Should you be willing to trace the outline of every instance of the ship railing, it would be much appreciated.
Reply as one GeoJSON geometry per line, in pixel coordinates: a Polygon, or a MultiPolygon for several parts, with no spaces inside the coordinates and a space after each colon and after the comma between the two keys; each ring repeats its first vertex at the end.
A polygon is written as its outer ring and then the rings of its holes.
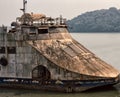
{"type": "Polygon", "coordinates": [[[61,16],[57,18],[45,17],[47,16],[41,17],[32,17],[32,14],[28,14],[28,13],[20,17],[16,18],[16,22],[19,24],[23,24],[32,25],[40,26],[45,25],[43,26],[48,25],[46,26],[55,25],[66,25],[66,19],[65,18],[61,18],[63,17],[61,16]]]}

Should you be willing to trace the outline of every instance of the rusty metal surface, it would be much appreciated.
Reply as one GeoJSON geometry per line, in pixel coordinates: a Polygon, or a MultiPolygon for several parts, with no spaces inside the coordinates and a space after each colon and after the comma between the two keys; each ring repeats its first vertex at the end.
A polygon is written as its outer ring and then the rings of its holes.
{"type": "MultiPolygon", "coordinates": [[[[99,58],[94,54],[88,50],[82,45],[73,39],[69,37],[70,38],[66,38],[64,37],[63,39],[59,39],[59,36],[56,35],[56,38],[54,35],[56,34],[53,34],[53,35],[55,38],[52,37],[50,40],[50,38],[47,40],[35,40],[33,44],[33,41],[28,41],[29,44],[41,53],[47,58],[58,66],[67,70],[80,74],[92,76],[99,77],[113,78],[118,76],[119,72],[114,68],[110,65],[105,62],[99,58]]],[[[50,35],[52,36],[52,34],[50,35]]],[[[62,37],[62,34],[61,35],[62,37]]]]}
{"type": "Polygon", "coordinates": [[[72,38],[67,29],[67,28],[66,24],[65,26],[60,16],[60,22],[56,21],[53,25],[53,21],[45,21],[43,25],[42,19],[38,24],[37,24],[29,20],[32,17],[28,14],[24,14],[28,16],[28,20],[24,15],[23,18],[23,22],[20,23],[24,23],[24,18],[26,19],[25,22],[27,25],[16,26],[16,32],[11,29],[12,30],[7,33],[7,31],[4,32],[4,27],[0,29],[0,46],[1,52],[0,57],[1,59],[4,55],[6,57],[8,61],[8,65],[6,67],[0,65],[1,70],[0,71],[0,76],[3,77],[8,77],[27,78],[32,78],[36,80],[39,80],[44,79],[43,74],[46,78],[50,78],[53,80],[59,80],[57,79],[64,80],[91,80],[108,79],[112,78],[115,79],[118,77],[119,73],[117,70],[99,58],[94,54],[82,45],[72,38]],[[12,54],[7,51],[10,51],[8,48],[12,48],[12,54]],[[38,74],[43,70],[40,68],[44,68],[44,71],[40,74],[42,75],[38,74]],[[29,24],[34,23],[31,25],[29,24]],[[45,72],[48,71],[48,73],[45,72]]]}
{"type": "Polygon", "coordinates": [[[77,91],[83,91],[93,87],[116,84],[117,83],[119,78],[118,77],[120,73],[116,69],[99,58],[97,56],[82,45],[72,38],[67,29],[66,20],[66,19],[61,16],[57,18],[46,17],[45,15],[41,14],[26,13],[26,11],[25,7],[26,3],[24,2],[23,10],[22,8],[23,14],[22,16],[17,18],[16,21],[11,23],[11,26],[8,30],[8,28],[4,26],[0,27],[0,81],[4,83],[0,85],[2,87],[19,87],[43,89],[58,90],[67,90],[67,92],[72,92],[72,90],[77,91]],[[37,85],[39,87],[37,87],[33,85],[37,85]],[[60,86],[63,85],[62,87],[57,87],[60,86]],[[71,87],[74,86],[75,84],[75,87],[71,87]],[[18,84],[15,83],[17,82],[18,84]]]}
{"type": "Polygon", "coordinates": [[[32,13],[31,15],[34,21],[36,21],[46,17],[44,14],[34,14],[32,13]]]}

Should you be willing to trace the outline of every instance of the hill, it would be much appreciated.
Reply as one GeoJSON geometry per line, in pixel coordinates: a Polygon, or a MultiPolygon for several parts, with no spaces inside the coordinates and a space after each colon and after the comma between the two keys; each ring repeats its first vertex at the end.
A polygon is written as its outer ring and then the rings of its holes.
{"type": "Polygon", "coordinates": [[[72,32],[120,32],[120,10],[115,8],[116,7],[112,7],[108,9],[97,10],[89,12],[87,12],[76,17],[72,19],[67,21],[68,27],[69,25],[69,30],[72,32]]]}

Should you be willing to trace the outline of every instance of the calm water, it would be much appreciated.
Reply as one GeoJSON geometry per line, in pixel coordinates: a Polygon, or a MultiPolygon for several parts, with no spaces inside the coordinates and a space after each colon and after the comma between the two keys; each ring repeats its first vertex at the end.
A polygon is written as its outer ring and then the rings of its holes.
{"type": "Polygon", "coordinates": [[[120,33],[111,34],[109,33],[102,34],[100,33],[91,33],[93,34],[82,33],[78,34],[80,33],[73,33],[72,35],[74,38],[75,39],[78,41],[94,53],[102,59],[113,66],[119,70],[120,70],[120,33]]]}
{"type": "MultiPolygon", "coordinates": [[[[72,35],[75,39],[81,43],[86,47],[93,52],[98,56],[119,70],[120,70],[120,39],[120,34],[96,34],[94,33],[90,34],[84,33],[86,34],[80,33],[81,34],[76,33],[72,33],[72,35]]],[[[20,90],[4,89],[0,89],[0,97],[120,97],[120,85],[118,85],[114,87],[116,88],[110,89],[108,89],[92,91],[81,93],[77,93],[71,94],[63,93],[43,92],[32,90],[20,90]]]]}

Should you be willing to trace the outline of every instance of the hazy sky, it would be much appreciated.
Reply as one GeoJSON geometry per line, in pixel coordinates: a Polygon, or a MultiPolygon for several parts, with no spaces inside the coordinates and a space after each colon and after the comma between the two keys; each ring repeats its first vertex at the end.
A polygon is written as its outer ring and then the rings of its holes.
{"type": "MultiPolygon", "coordinates": [[[[28,1],[27,10],[28,12],[41,13],[48,15],[46,16],[58,17],[60,15],[64,15],[62,16],[68,19],[72,19],[72,18],[81,14],[87,11],[91,11],[101,9],[107,9],[111,7],[118,7],[116,8],[120,9],[120,0],[26,0],[28,1]]],[[[23,0],[0,0],[0,25],[5,24],[5,25],[9,25],[11,21],[14,21],[16,17],[20,16],[23,13],[18,9],[22,8],[22,4],[23,0]]]]}

